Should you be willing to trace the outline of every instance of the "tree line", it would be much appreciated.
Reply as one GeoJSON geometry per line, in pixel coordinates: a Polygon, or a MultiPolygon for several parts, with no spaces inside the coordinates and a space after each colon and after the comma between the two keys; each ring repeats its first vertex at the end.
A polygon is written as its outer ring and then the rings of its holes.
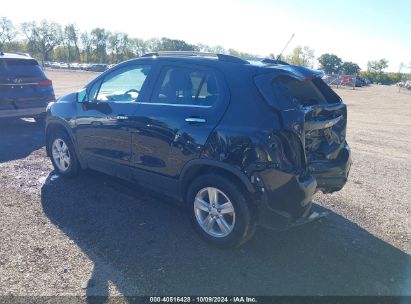
{"type": "MultiPolygon", "coordinates": [[[[370,79],[373,83],[391,84],[399,82],[410,76],[409,74],[401,74],[401,69],[407,67],[402,63],[398,73],[387,73],[383,71],[388,67],[388,60],[384,59],[368,61],[367,64],[367,70],[361,71],[360,67],[356,63],[350,62],[343,62],[341,58],[334,54],[328,54],[328,53],[320,56],[318,59],[321,69],[327,74],[337,74],[360,75],[363,77],[370,79]]],[[[411,62],[410,67],[411,69],[411,62]]]]}
{"type": "Polygon", "coordinates": [[[138,57],[148,52],[165,51],[196,51],[231,54],[242,57],[256,57],[256,55],[238,51],[234,49],[226,49],[221,46],[209,46],[201,43],[194,45],[181,40],[166,38],[154,38],[146,40],[130,37],[127,33],[119,32],[111,32],[103,28],[95,28],[90,31],[85,31],[81,32],[75,24],[68,24],[64,26],[57,23],[44,20],[40,22],[25,22],[16,27],[7,17],[0,17],[0,50],[5,51],[16,51],[28,53],[42,61],[76,62],[95,63],[117,63],[132,58],[138,57]]]}
{"type": "MultiPolygon", "coordinates": [[[[146,53],[160,51],[194,51],[220,53],[250,58],[262,56],[236,50],[232,48],[226,49],[222,46],[210,46],[202,43],[190,44],[182,40],[166,38],[152,38],[147,40],[131,37],[127,33],[119,32],[111,32],[106,29],[98,27],[88,31],[82,31],[74,24],[63,25],[45,20],[38,22],[23,22],[17,27],[7,17],[0,17],[0,51],[16,51],[28,53],[44,62],[48,61],[88,63],[117,63],[132,58],[138,57],[146,53]]],[[[326,74],[360,74],[374,82],[381,83],[394,83],[402,80],[402,73],[386,73],[382,71],[388,67],[388,61],[384,59],[368,62],[366,71],[361,71],[359,65],[350,61],[344,61],[335,54],[324,54],[317,58],[320,67],[326,74]]],[[[289,54],[280,57],[280,59],[294,65],[313,67],[315,58],[313,49],[307,46],[297,46],[289,54]]],[[[265,57],[277,59],[275,55],[271,53],[265,57]]]]}

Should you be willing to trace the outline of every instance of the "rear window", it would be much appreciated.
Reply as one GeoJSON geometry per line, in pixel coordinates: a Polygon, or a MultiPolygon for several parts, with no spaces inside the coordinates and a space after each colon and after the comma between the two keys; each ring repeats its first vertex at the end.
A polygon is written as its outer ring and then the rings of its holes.
{"type": "Polygon", "coordinates": [[[0,59],[0,77],[7,77],[11,76],[20,77],[36,77],[43,76],[43,72],[36,60],[31,60],[23,59],[25,60],[9,59],[0,59]]]}
{"type": "Polygon", "coordinates": [[[287,100],[299,105],[307,106],[319,104],[334,103],[340,102],[340,98],[321,78],[317,78],[306,80],[299,80],[295,78],[287,76],[280,76],[274,78],[272,83],[275,97],[283,101],[287,100]]]}

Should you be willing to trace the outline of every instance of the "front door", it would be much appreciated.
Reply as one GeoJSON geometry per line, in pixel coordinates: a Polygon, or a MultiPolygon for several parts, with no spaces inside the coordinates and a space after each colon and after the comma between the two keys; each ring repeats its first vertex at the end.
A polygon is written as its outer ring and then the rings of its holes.
{"type": "Polygon", "coordinates": [[[86,160],[88,167],[121,177],[128,178],[130,174],[128,169],[131,157],[131,136],[130,129],[133,125],[134,114],[139,106],[138,102],[142,96],[144,88],[144,84],[151,68],[149,65],[133,65],[114,70],[103,78],[95,82],[89,90],[89,102],[77,103],[78,115],[76,121],[76,135],[82,159],[86,160]]]}

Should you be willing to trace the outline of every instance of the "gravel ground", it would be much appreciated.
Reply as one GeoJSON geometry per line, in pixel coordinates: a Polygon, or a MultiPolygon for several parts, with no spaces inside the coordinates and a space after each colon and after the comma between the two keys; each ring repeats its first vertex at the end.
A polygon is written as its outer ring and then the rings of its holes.
{"type": "MultiPolygon", "coordinates": [[[[182,210],[164,198],[105,175],[88,171],[73,179],[63,179],[54,173],[50,162],[45,155],[43,129],[30,119],[1,119],[0,125],[0,295],[81,295],[192,295],[196,294],[301,295],[411,295],[411,183],[411,94],[392,87],[374,86],[354,90],[336,89],[349,106],[349,122],[348,139],[353,152],[353,165],[349,181],[342,191],[329,195],[318,194],[315,198],[319,208],[330,212],[329,216],[316,222],[281,233],[259,229],[253,239],[239,250],[218,250],[203,243],[194,233],[182,210]]],[[[97,74],[92,73],[49,71],[48,75],[53,81],[58,95],[79,88],[97,74]]]]}

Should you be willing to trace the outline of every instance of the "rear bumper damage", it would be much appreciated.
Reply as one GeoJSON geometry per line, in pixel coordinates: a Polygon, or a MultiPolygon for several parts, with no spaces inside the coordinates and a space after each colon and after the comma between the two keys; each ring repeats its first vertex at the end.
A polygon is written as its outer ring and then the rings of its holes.
{"type": "Polygon", "coordinates": [[[346,183],[351,165],[351,154],[348,145],[345,145],[338,157],[334,160],[313,165],[313,170],[309,176],[303,179],[301,177],[274,169],[269,169],[259,172],[255,180],[255,184],[260,188],[261,196],[258,214],[258,221],[259,225],[272,229],[279,230],[286,230],[290,228],[311,222],[327,215],[328,213],[314,210],[312,201],[315,193],[320,190],[327,193],[340,190],[346,183]]]}
{"type": "Polygon", "coordinates": [[[310,204],[311,207],[308,212],[301,217],[296,220],[288,219],[285,222],[284,217],[281,217],[282,222],[281,226],[274,221],[279,219],[279,215],[271,215],[270,221],[260,222],[259,225],[263,227],[271,230],[280,231],[284,231],[303,225],[313,222],[322,218],[324,218],[330,214],[330,212],[324,211],[319,210],[318,206],[311,203],[310,204]]]}
{"type": "Polygon", "coordinates": [[[352,162],[351,156],[351,152],[349,147],[346,143],[341,150],[338,156],[335,160],[330,161],[317,162],[311,163],[309,167],[310,172],[316,179],[318,184],[317,189],[325,193],[330,193],[341,190],[343,188],[347,181],[352,162]]]}
{"type": "Polygon", "coordinates": [[[313,175],[306,179],[302,179],[292,174],[273,169],[261,171],[256,178],[257,185],[260,189],[261,197],[259,201],[258,216],[258,221],[259,225],[276,230],[282,230],[287,229],[307,218],[311,215],[312,198],[317,188],[317,183],[313,175]]]}

